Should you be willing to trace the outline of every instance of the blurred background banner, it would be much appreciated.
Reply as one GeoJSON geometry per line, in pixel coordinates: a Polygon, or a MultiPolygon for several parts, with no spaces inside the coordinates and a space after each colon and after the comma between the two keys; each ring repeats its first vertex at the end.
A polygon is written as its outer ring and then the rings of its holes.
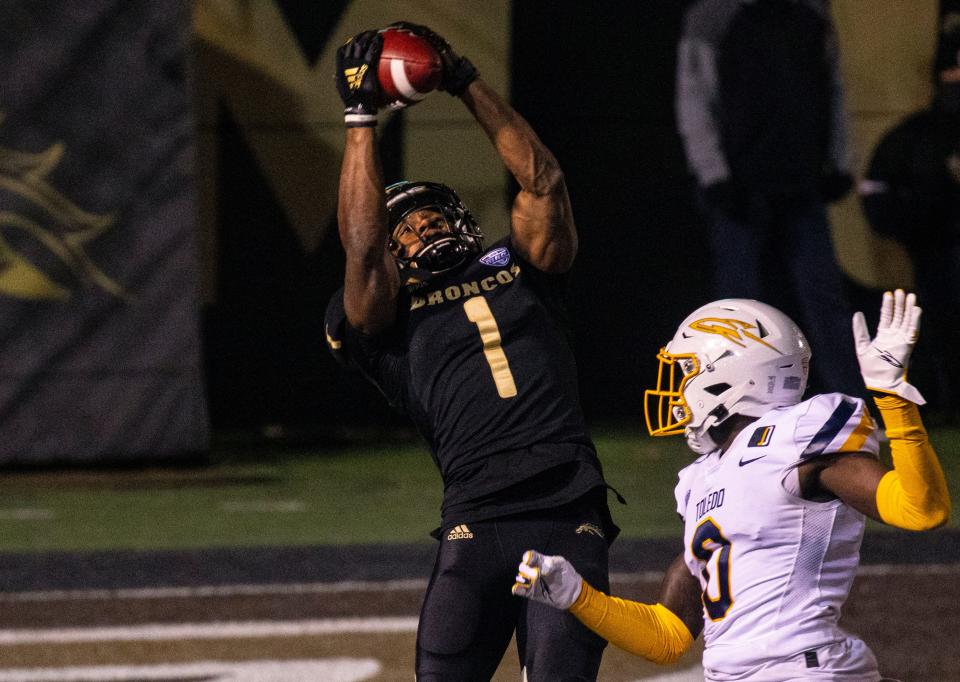
{"type": "MultiPolygon", "coordinates": [[[[342,106],[332,81],[335,49],[353,33],[401,19],[428,24],[474,61],[486,81],[509,98],[557,157],[566,175],[581,242],[570,299],[584,409],[592,419],[639,419],[643,389],[655,378],[655,351],[671,336],[683,313],[713,298],[708,228],[702,219],[676,127],[674,104],[676,57],[687,0],[607,4],[600,13],[590,3],[454,2],[443,0],[173,0],[161,3],[144,0],[6,0],[0,30],[0,463],[163,457],[207,448],[208,418],[213,432],[328,438],[350,428],[406,425],[370,386],[337,368],[324,348],[322,322],[328,297],[342,284],[344,259],[335,220],[338,174],[343,145],[342,106]]],[[[878,140],[896,123],[929,101],[938,19],[960,0],[833,0],[857,171],[862,173],[878,140]]],[[[378,128],[386,180],[436,180],[454,186],[477,217],[490,243],[506,234],[514,188],[492,146],[460,101],[439,92],[417,107],[381,114],[378,128]]],[[[853,305],[870,315],[883,288],[914,285],[912,261],[901,245],[868,226],[853,193],[831,207],[833,242],[853,305]]],[[[922,337],[914,378],[929,386],[938,362],[922,337]]]]}
{"type": "Polygon", "coordinates": [[[198,269],[195,251],[194,130],[187,85],[190,6],[186,1],[84,0],[77,2],[5,1],[0,32],[0,462],[24,464],[58,461],[167,458],[207,448],[208,428],[200,358],[198,269]]]}

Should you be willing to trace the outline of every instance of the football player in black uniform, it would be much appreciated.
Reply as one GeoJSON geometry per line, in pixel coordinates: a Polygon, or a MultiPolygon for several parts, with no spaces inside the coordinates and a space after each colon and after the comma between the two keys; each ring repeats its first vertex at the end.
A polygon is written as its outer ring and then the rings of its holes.
{"type": "Polygon", "coordinates": [[[376,65],[383,40],[374,30],[359,34],[339,49],[336,82],[345,105],[346,139],[339,190],[339,232],[346,254],[345,286],[330,302],[326,318],[327,342],[333,353],[377,385],[391,404],[409,414],[427,441],[444,483],[438,555],[420,616],[416,664],[418,680],[490,680],[516,630],[520,660],[528,680],[595,680],[605,643],[570,615],[510,595],[517,553],[532,545],[567,557],[592,584],[608,589],[607,549],[617,532],[607,509],[605,480],[579,406],[576,370],[569,342],[563,302],[566,276],[577,251],[577,237],[564,177],[557,162],[526,121],[481,80],[472,64],[426,27],[403,24],[435,44],[445,64],[440,88],[461,99],[491,140],[521,189],[513,204],[510,236],[486,248],[476,221],[452,189],[434,182],[401,182],[384,189],[375,135],[377,90],[376,65]]]}

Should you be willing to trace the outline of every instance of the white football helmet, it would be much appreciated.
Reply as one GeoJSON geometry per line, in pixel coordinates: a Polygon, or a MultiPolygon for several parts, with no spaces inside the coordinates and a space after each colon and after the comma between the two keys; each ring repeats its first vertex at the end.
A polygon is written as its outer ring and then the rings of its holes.
{"type": "Polygon", "coordinates": [[[791,319],[772,306],[749,299],[724,299],[702,306],[685,319],[672,339],[658,354],[659,366],[657,388],[645,391],[645,418],[650,436],[685,435],[690,448],[701,455],[717,447],[708,433],[709,428],[720,424],[734,414],[758,417],[774,407],[794,405],[801,401],[807,382],[811,352],[803,333],[791,319]]]}

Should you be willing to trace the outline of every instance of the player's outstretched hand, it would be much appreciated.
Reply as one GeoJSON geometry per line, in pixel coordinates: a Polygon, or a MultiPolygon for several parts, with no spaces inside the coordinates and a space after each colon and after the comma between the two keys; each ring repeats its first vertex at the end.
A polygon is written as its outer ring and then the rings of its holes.
{"type": "Polygon", "coordinates": [[[446,40],[427,26],[404,21],[398,21],[389,26],[404,29],[427,39],[440,55],[443,65],[443,74],[439,89],[458,97],[462,96],[469,84],[479,76],[478,71],[470,60],[457,54],[446,40]]]}
{"type": "Polygon", "coordinates": [[[912,350],[918,338],[921,309],[916,304],[914,293],[906,294],[901,288],[892,293],[884,292],[876,337],[871,340],[863,314],[859,311],[853,315],[853,333],[860,370],[867,388],[874,391],[896,394],[920,406],[926,402],[918,390],[906,381],[906,375],[912,350]]]}
{"type": "Polygon", "coordinates": [[[377,30],[369,30],[357,34],[338,49],[336,71],[334,77],[338,92],[344,104],[345,123],[347,127],[371,127],[377,125],[377,103],[379,91],[377,76],[379,58],[384,40],[377,30]]]}
{"type": "Polygon", "coordinates": [[[582,588],[582,578],[568,561],[563,556],[546,556],[529,549],[524,554],[519,566],[515,584],[512,589],[513,594],[549,605],[564,610],[569,609],[579,596],[582,588]]]}

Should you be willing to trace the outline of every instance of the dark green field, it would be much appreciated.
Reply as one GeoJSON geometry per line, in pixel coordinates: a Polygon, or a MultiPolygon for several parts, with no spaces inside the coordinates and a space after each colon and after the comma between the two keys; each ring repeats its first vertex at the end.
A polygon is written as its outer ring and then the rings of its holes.
{"type": "MultiPolygon", "coordinates": [[[[126,549],[178,549],[183,548],[367,543],[430,542],[428,533],[438,522],[441,486],[439,477],[426,451],[414,439],[404,435],[391,442],[323,450],[277,448],[253,455],[220,446],[204,465],[131,469],[63,470],[6,473],[0,480],[0,551],[126,549]]],[[[629,505],[610,504],[625,537],[671,536],[680,533],[672,492],[677,470],[691,460],[682,438],[654,439],[639,436],[639,424],[596,430],[596,441],[609,481],[625,495],[629,505]]],[[[947,473],[954,501],[960,499],[960,429],[936,429],[931,434],[947,473]]]]}

